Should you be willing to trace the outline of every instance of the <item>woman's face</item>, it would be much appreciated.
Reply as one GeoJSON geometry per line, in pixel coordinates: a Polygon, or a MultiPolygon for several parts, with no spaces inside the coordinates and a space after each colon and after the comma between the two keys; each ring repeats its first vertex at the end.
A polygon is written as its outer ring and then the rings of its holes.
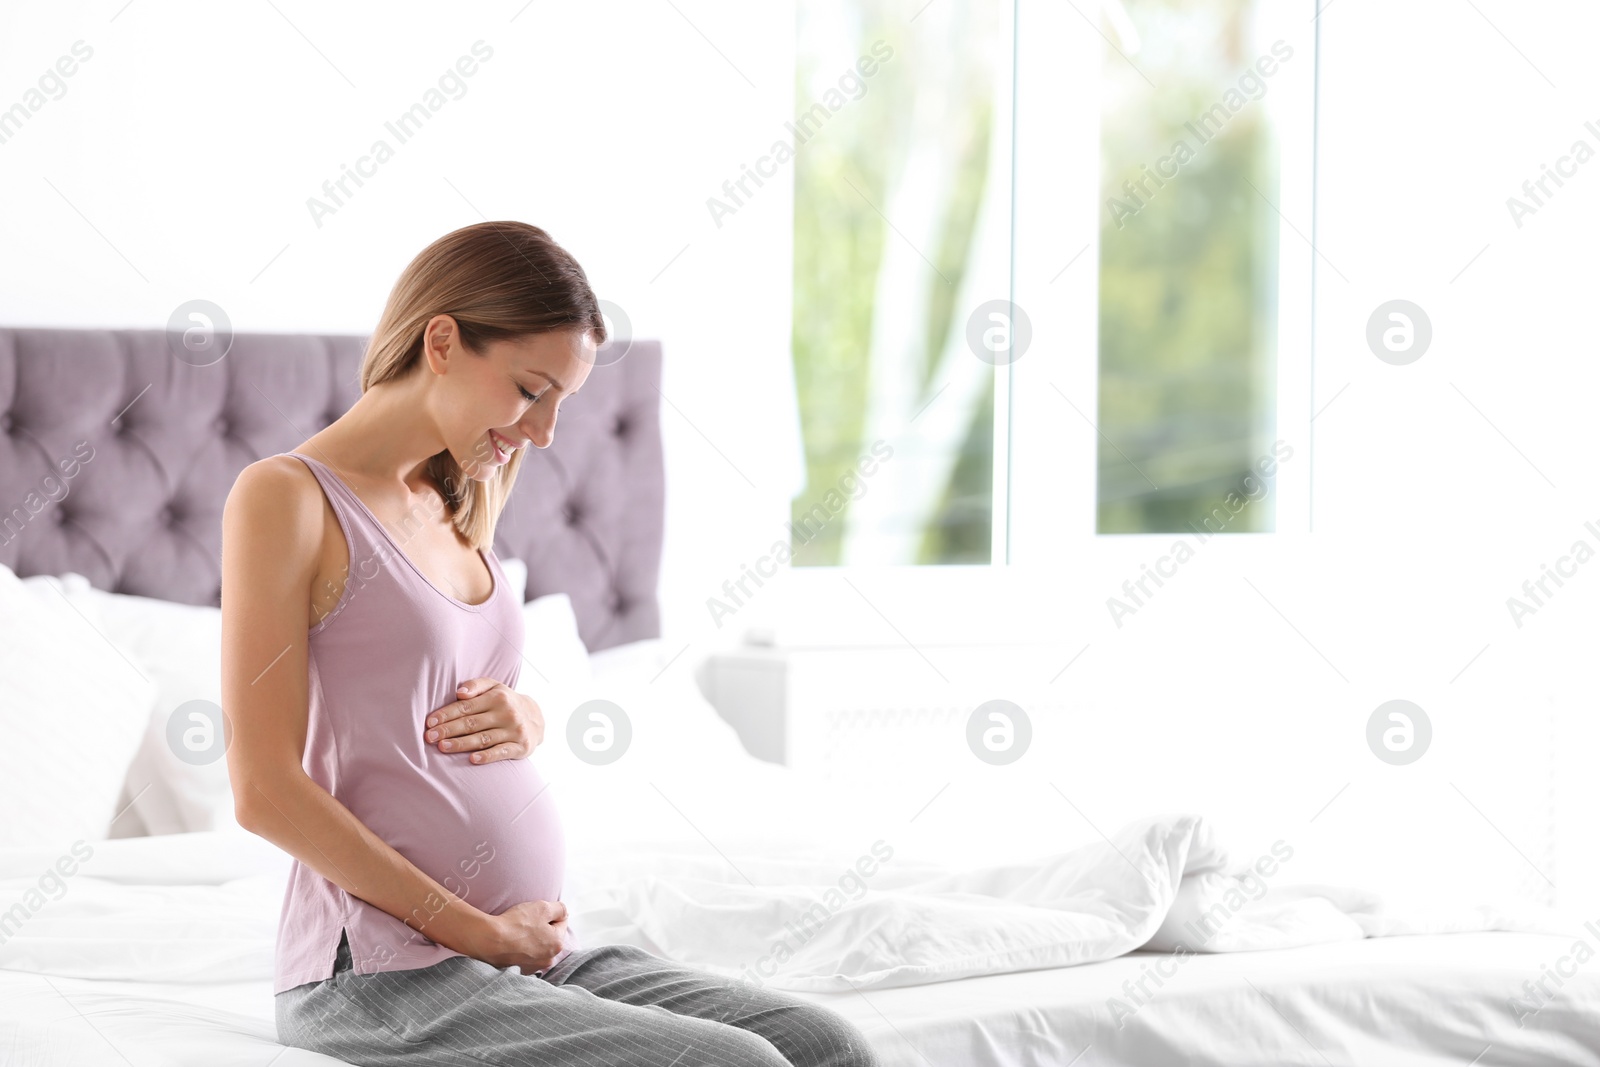
{"type": "MultiPolygon", "coordinates": [[[[595,346],[589,331],[576,328],[535,334],[520,339],[492,341],[481,355],[468,354],[461,346],[457,330],[450,330],[448,371],[438,384],[444,386],[445,411],[441,413],[448,447],[468,479],[487,481],[518,450],[528,446],[547,448],[553,440],[559,404],[581,388],[594,364],[595,346]]],[[[435,324],[429,323],[430,342],[435,324]]]]}

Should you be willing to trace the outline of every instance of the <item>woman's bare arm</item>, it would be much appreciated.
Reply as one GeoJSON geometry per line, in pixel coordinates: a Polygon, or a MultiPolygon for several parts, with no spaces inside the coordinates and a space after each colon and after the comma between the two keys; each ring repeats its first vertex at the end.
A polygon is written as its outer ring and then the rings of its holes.
{"type": "Polygon", "coordinates": [[[233,732],[226,755],[239,824],[278,846],[344,890],[403,921],[437,943],[476,958],[499,957],[495,918],[466,903],[407,860],[305,773],[302,764],[308,729],[308,609],[323,545],[323,498],[309,469],[291,457],[273,457],[251,464],[240,474],[224,506],[222,552],[222,664],[224,708],[233,732]]]}

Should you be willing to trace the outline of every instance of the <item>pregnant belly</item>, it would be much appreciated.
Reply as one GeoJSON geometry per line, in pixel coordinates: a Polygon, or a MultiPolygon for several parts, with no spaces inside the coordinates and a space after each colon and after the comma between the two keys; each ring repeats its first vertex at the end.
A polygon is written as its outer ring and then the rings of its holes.
{"type": "Polygon", "coordinates": [[[363,785],[345,802],[364,823],[414,865],[475,908],[493,915],[528,900],[561,900],[564,874],[565,844],[558,810],[545,782],[531,760],[505,760],[473,766],[464,753],[430,760],[424,769],[408,763],[385,772],[369,767],[360,777],[363,785]]]}

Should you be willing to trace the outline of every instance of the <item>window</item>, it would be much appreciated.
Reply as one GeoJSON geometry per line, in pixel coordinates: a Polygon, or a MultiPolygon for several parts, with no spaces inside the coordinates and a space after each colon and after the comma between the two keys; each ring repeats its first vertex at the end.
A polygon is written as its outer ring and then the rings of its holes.
{"type": "Polygon", "coordinates": [[[1285,41],[1262,41],[1255,15],[1265,0],[1110,0],[1105,6],[1100,138],[1103,199],[1099,240],[1097,532],[1108,533],[1189,531],[1248,532],[1273,529],[1272,479],[1261,472],[1276,469],[1274,437],[1279,179],[1271,110],[1264,103],[1286,64],[1311,62],[1285,41]]]}
{"type": "Polygon", "coordinates": [[[995,368],[974,358],[967,341],[968,310],[978,302],[1007,294],[1010,187],[1009,67],[1000,0],[931,4],[908,17],[905,5],[884,0],[800,0],[797,29],[793,354],[806,450],[808,486],[792,505],[794,563],[802,565],[990,562],[994,551],[995,368]]]}
{"type": "Polygon", "coordinates": [[[884,0],[801,0],[797,26],[794,304],[793,350],[810,484],[791,506],[794,561],[803,566],[1060,561],[1064,535],[1250,532],[1303,528],[1309,504],[1307,454],[1287,474],[1286,441],[1305,442],[1309,378],[1314,32],[1310,6],[1250,0],[1116,0],[1059,6],[1026,0],[927,5],[912,16],[884,0]],[[973,346],[984,306],[1015,308],[1004,328],[1031,341],[1009,361],[984,361],[973,346]]]}

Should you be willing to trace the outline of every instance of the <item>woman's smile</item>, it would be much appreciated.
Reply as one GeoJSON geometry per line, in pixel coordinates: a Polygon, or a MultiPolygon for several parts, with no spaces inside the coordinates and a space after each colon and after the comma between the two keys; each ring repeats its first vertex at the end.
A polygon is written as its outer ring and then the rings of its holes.
{"type": "Polygon", "coordinates": [[[516,449],[515,445],[492,429],[488,431],[491,446],[494,450],[494,460],[497,465],[507,462],[516,449]]]}

